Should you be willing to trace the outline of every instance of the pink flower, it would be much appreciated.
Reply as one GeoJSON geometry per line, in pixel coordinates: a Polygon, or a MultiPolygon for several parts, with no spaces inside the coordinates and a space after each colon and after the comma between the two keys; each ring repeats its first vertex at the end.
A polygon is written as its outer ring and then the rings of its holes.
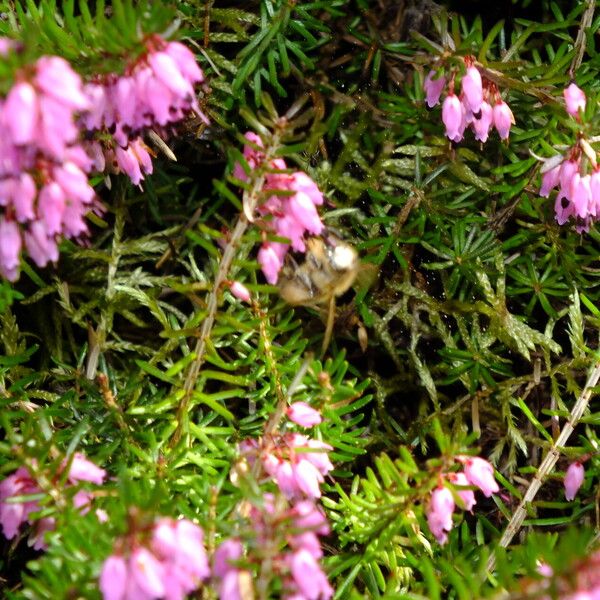
{"type": "Polygon", "coordinates": [[[493,110],[490,104],[484,100],[480,105],[480,118],[473,118],[472,122],[472,126],[475,134],[475,138],[483,143],[487,141],[493,122],[493,110]]]}
{"type": "Polygon", "coordinates": [[[20,82],[13,86],[8,95],[2,111],[4,124],[13,142],[18,145],[22,145],[31,143],[37,133],[38,120],[39,114],[39,105],[36,92],[32,85],[26,82],[20,82]]]}
{"type": "Polygon", "coordinates": [[[511,127],[515,123],[514,116],[508,105],[502,100],[501,100],[495,104],[493,108],[493,117],[494,125],[501,139],[508,139],[511,127]]]}
{"type": "Polygon", "coordinates": [[[8,221],[0,217],[0,273],[10,281],[15,281],[18,276],[18,270],[20,262],[20,253],[22,244],[20,231],[17,225],[14,221],[8,221]]]}
{"type": "Polygon", "coordinates": [[[435,79],[436,71],[431,70],[426,77],[423,86],[426,93],[426,101],[429,108],[431,108],[438,104],[442,92],[446,84],[446,78],[442,75],[435,79]]]}
{"type": "Polygon", "coordinates": [[[99,580],[99,586],[104,600],[124,600],[127,586],[128,572],[127,565],[125,559],[120,556],[112,555],[107,558],[103,564],[99,580]]]}
{"type": "Polygon", "coordinates": [[[446,128],[446,135],[450,140],[459,141],[462,137],[461,124],[462,126],[464,108],[459,99],[455,94],[451,93],[445,99],[442,106],[442,120],[446,128]]]}
{"type": "Polygon", "coordinates": [[[82,453],[75,453],[69,470],[68,479],[73,485],[81,481],[90,482],[100,486],[103,483],[106,476],[106,471],[98,467],[92,462],[87,459],[82,453]]]}
{"type": "Polygon", "coordinates": [[[238,539],[232,538],[222,542],[214,553],[213,562],[213,573],[218,577],[224,577],[228,571],[236,570],[235,563],[241,559],[243,552],[243,547],[241,543],[238,539]]]}
{"type": "Polygon", "coordinates": [[[24,235],[26,247],[30,256],[39,267],[43,267],[49,262],[56,262],[58,259],[58,249],[54,238],[49,236],[41,221],[36,221],[31,224],[29,230],[24,235]]]}
{"type": "Polygon", "coordinates": [[[25,467],[20,467],[17,471],[3,480],[0,484],[0,524],[7,539],[11,539],[16,536],[21,526],[28,521],[29,513],[37,511],[39,508],[37,501],[20,502],[5,502],[12,497],[35,494],[40,493],[40,490],[25,467]]]}
{"type": "Polygon", "coordinates": [[[478,69],[474,66],[467,67],[466,73],[462,79],[462,92],[465,98],[467,107],[468,106],[472,113],[478,113],[481,107],[483,100],[483,92],[481,75],[478,69]]]}
{"type": "Polygon", "coordinates": [[[311,427],[320,424],[323,420],[320,412],[314,409],[304,402],[296,402],[287,408],[287,415],[290,420],[303,427],[311,427]]]}
{"type": "Polygon", "coordinates": [[[144,593],[146,593],[148,598],[156,598],[164,596],[165,592],[164,577],[165,576],[164,567],[150,551],[144,547],[138,547],[133,552],[130,558],[130,575],[134,581],[144,593]]]}
{"type": "Polygon", "coordinates": [[[204,81],[204,75],[197,63],[194,54],[185,46],[178,42],[168,42],[164,50],[174,61],[177,67],[182,74],[184,78],[193,83],[200,83],[204,81]]]}
{"type": "Polygon", "coordinates": [[[569,114],[576,117],[579,115],[579,109],[585,112],[586,102],[586,95],[574,82],[564,89],[563,93],[566,105],[566,109],[569,114]]]}
{"type": "Polygon", "coordinates": [[[230,290],[235,297],[244,302],[251,302],[251,296],[249,290],[243,284],[238,281],[233,281],[229,286],[230,290]]]}
{"type": "Polygon", "coordinates": [[[590,185],[591,199],[588,212],[594,217],[600,217],[600,170],[595,170],[592,174],[590,178],[590,185]]]}
{"type": "MultiPolygon", "coordinates": [[[[461,499],[464,505],[464,509],[470,512],[476,503],[474,491],[465,489],[457,491],[458,495],[461,499]]],[[[462,471],[457,473],[449,473],[448,478],[454,485],[463,487],[464,486],[469,486],[470,483],[466,476],[462,471]]]]}
{"type": "Polygon", "coordinates": [[[293,554],[291,560],[290,568],[293,579],[299,590],[307,600],[326,600],[333,595],[333,590],[315,558],[311,554],[308,550],[302,549],[293,554]]]}
{"type": "Polygon", "coordinates": [[[566,472],[564,479],[565,497],[568,501],[572,501],[575,497],[582,484],[583,484],[585,471],[583,466],[580,462],[575,462],[570,464],[566,472]]]}
{"type": "Polygon", "coordinates": [[[571,217],[575,216],[575,210],[574,205],[566,196],[562,189],[561,189],[557,195],[554,206],[555,212],[555,216],[556,220],[559,225],[564,225],[571,217]]]}
{"type": "Polygon", "coordinates": [[[45,95],[52,97],[71,110],[84,110],[89,107],[89,103],[83,92],[82,87],[81,79],[65,59],[55,56],[45,56],[37,60],[36,69],[35,83],[45,95]]]}
{"type": "Polygon", "coordinates": [[[320,485],[324,480],[323,476],[313,464],[307,460],[300,459],[296,464],[292,465],[292,468],[295,482],[302,493],[311,498],[320,498],[321,496],[320,485]]]}
{"type": "Polygon", "coordinates": [[[276,284],[278,279],[278,274],[283,265],[283,262],[278,255],[272,243],[266,243],[260,248],[258,255],[258,261],[268,283],[272,284],[276,284]]]}
{"type": "Polygon", "coordinates": [[[479,488],[487,498],[499,491],[499,487],[494,477],[494,470],[491,464],[487,461],[479,457],[467,457],[461,461],[464,462],[464,472],[469,483],[479,488]]]}
{"type": "Polygon", "coordinates": [[[551,190],[557,187],[559,183],[560,179],[561,164],[560,164],[542,174],[542,184],[540,190],[540,196],[548,198],[551,190]]]}
{"type": "Polygon", "coordinates": [[[559,175],[560,188],[566,195],[570,195],[571,186],[571,182],[574,176],[579,170],[579,163],[575,161],[570,159],[571,160],[564,161],[561,165],[559,175]]]}
{"type": "Polygon", "coordinates": [[[242,577],[249,579],[251,578],[248,572],[231,569],[224,574],[221,579],[218,590],[220,600],[244,600],[245,597],[240,588],[240,581],[242,577]]]}
{"type": "Polygon", "coordinates": [[[590,176],[588,175],[581,176],[579,173],[575,173],[571,181],[569,198],[573,204],[576,214],[581,218],[585,218],[588,214],[588,209],[591,199],[590,176]]]}
{"type": "Polygon", "coordinates": [[[440,544],[444,544],[447,540],[447,532],[452,529],[452,515],[454,511],[455,503],[451,491],[444,487],[438,487],[432,492],[430,502],[427,513],[427,519],[429,528],[440,544]]]}

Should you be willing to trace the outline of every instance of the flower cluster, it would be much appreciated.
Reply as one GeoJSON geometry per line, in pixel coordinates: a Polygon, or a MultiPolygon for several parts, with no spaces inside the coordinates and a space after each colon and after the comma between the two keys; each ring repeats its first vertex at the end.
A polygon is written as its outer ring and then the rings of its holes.
{"type": "Polygon", "coordinates": [[[331,446],[319,440],[311,439],[304,435],[297,433],[288,432],[282,435],[274,434],[267,438],[246,440],[240,444],[240,451],[252,466],[258,457],[266,474],[275,481],[280,491],[288,498],[300,498],[304,497],[321,498],[320,484],[324,482],[324,477],[334,468],[326,452],[333,450],[331,446]]]}
{"type": "MultiPolygon", "coordinates": [[[[456,473],[448,473],[444,476],[452,485],[461,488],[468,486],[474,486],[480,489],[487,498],[499,491],[499,487],[494,478],[494,471],[492,465],[487,461],[479,457],[459,456],[455,459],[464,465],[464,471],[456,473]]],[[[456,507],[455,496],[452,490],[441,484],[432,492],[427,512],[427,521],[431,531],[440,544],[444,544],[447,540],[447,533],[451,530],[453,525],[452,516],[456,507]]],[[[476,503],[474,491],[469,489],[457,489],[456,493],[464,509],[470,511],[476,503]]]]}
{"type": "MultiPolygon", "coordinates": [[[[218,579],[220,600],[239,600],[252,596],[252,573],[258,573],[258,578],[278,576],[283,583],[283,597],[287,600],[326,600],[333,595],[333,591],[319,563],[323,555],[318,536],[328,535],[330,530],[326,517],[315,501],[321,496],[320,485],[333,466],[326,453],[333,448],[327,444],[297,433],[267,433],[262,439],[245,441],[239,444],[244,463],[250,466],[260,481],[274,481],[280,494],[265,493],[261,502],[248,505],[244,512],[249,524],[249,530],[238,536],[224,540],[214,554],[214,574],[218,579]],[[247,541],[248,552],[244,553],[243,538],[247,541]]],[[[295,402],[288,407],[286,413],[290,421],[302,427],[312,427],[322,422],[321,413],[304,402],[295,402]]]]}
{"type": "Polygon", "coordinates": [[[91,161],[79,143],[79,133],[75,119],[76,113],[89,108],[89,103],[83,92],[81,79],[64,59],[54,56],[43,56],[29,69],[24,69],[17,74],[17,79],[4,100],[0,100],[0,121],[3,131],[0,141],[0,204],[3,208],[0,218],[0,273],[9,280],[16,280],[19,274],[20,254],[24,246],[37,265],[41,267],[58,259],[57,241],[59,236],[77,238],[88,232],[83,217],[90,209],[95,196],[86,174],[91,169],[91,161]]]}
{"type": "MultiPolygon", "coordinates": [[[[34,65],[24,67],[16,73],[16,81],[5,97],[0,99],[0,193],[0,274],[11,281],[18,279],[21,252],[23,248],[40,268],[58,259],[58,242],[61,236],[76,239],[88,234],[84,216],[94,207],[95,193],[88,181],[88,173],[105,171],[125,172],[136,186],[153,169],[151,155],[140,134],[149,128],[165,132],[167,128],[193,110],[203,118],[194,93],[194,85],[204,80],[203,73],[196,63],[193,53],[180,43],[163,41],[158,35],[146,39],[146,51],[121,77],[109,76],[103,81],[84,84],[65,59],[55,56],[41,56],[34,65]],[[96,132],[102,142],[91,139],[96,132]]],[[[17,44],[5,38],[0,38],[0,56],[17,51],[17,44]]]]}
{"type": "MultiPolygon", "coordinates": [[[[303,171],[288,172],[284,159],[279,158],[271,161],[268,167],[270,172],[266,173],[263,191],[269,196],[258,208],[258,212],[265,220],[265,229],[281,237],[289,239],[290,243],[268,241],[264,242],[258,254],[258,260],[267,281],[272,284],[276,283],[286,255],[291,246],[295,252],[306,252],[305,239],[307,234],[318,235],[325,229],[316,207],[323,204],[323,195],[314,181],[303,171]]],[[[250,169],[255,169],[264,162],[263,143],[258,135],[248,131],[245,136],[249,143],[244,148],[244,158],[250,169]]],[[[234,168],[233,176],[242,181],[248,181],[248,176],[241,164],[237,163],[234,168]]]]}
{"type": "Polygon", "coordinates": [[[284,590],[283,597],[289,600],[328,600],[334,593],[318,562],[323,555],[318,536],[329,534],[330,529],[323,511],[310,500],[300,500],[290,505],[286,501],[278,502],[272,494],[266,494],[260,506],[252,505],[249,511],[249,521],[252,525],[253,533],[252,547],[254,551],[251,557],[244,558],[243,543],[237,538],[226,539],[215,551],[213,574],[219,579],[219,596],[221,600],[240,600],[245,597],[242,584],[251,580],[249,569],[253,563],[268,561],[268,569],[282,578],[284,590]]]}
{"type": "MultiPolygon", "coordinates": [[[[41,507],[37,500],[31,500],[22,502],[10,500],[14,497],[39,495],[42,491],[28,469],[21,466],[18,470],[0,483],[0,524],[7,539],[12,539],[17,535],[22,525],[26,523],[31,525],[33,530],[29,540],[34,549],[42,549],[46,547],[43,537],[44,533],[54,529],[55,521],[53,517],[45,517],[41,519],[30,518],[31,514],[39,511],[41,507]]],[[[76,453],[73,457],[67,476],[66,487],[77,485],[80,481],[101,485],[105,478],[106,472],[89,461],[81,453],[76,453]]],[[[73,497],[73,505],[83,513],[88,512],[92,499],[92,493],[83,489],[77,491],[73,497]]],[[[106,520],[106,514],[98,509],[97,515],[100,520],[106,520]]]]}
{"type": "Polygon", "coordinates": [[[100,575],[99,584],[104,600],[152,600],[158,598],[166,598],[170,600],[181,600],[199,587],[201,582],[211,576],[204,544],[204,535],[201,528],[188,520],[175,520],[168,518],[161,518],[154,523],[150,531],[138,536],[133,534],[118,541],[116,552],[105,560],[100,575]]]}
{"type": "Polygon", "coordinates": [[[571,501],[574,499],[584,481],[585,473],[584,468],[581,462],[576,461],[570,464],[565,474],[564,480],[565,496],[566,500],[571,501]]]}
{"type": "Polygon", "coordinates": [[[86,84],[83,89],[91,107],[81,118],[82,127],[91,132],[102,132],[102,147],[98,141],[92,142],[88,151],[98,160],[97,166],[104,166],[103,154],[111,167],[128,175],[134,184],[138,185],[145,175],[152,173],[152,159],[141,135],[150,128],[165,132],[167,127],[181,120],[192,111],[207,121],[200,109],[194,91],[194,85],[204,82],[204,76],[191,51],[179,42],[167,42],[155,34],[146,39],[146,52],[127,68],[123,76],[109,75],[86,84]]]}
{"type": "Polygon", "coordinates": [[[446,129],[446,135],[452,142],[459,142],[463,139],[465,130],[470,126],[473,131],[475,139],[483,143],[487,142],[492,126],[496,129],[501,139],[508,139],[511,127],[515,123],[513,114],[509,106],[502,98],[496,85],[482,76],[480,71],[474,63],[474,58],[467,56],[464,60],[466,71],[462,76],[461,83],[461,92],[458,97],[454,92],[456,72],[450,73],[448,77],[433,70],[429,72],[425,79],[424,84],[427,105],[431,108],[437,105],[448,81],[448,90],[442,106],[442,120],[446,129]]]}
{"type": "MultiPolygon", "coordinates": [[[[556,222],[562,225],[573,219],[579,233],[588,231],[591,226],[600,216],[600,167],[597,162],[596,153],[584,137],[579,137],[576,145],[571,148],[566,155],[559,155],[543,160],[540,196],[548,198],[552,189],[559,188],[554,205],[556,222]]],[[[564,91],[566,109],[569,114],[579,120],[581,110],[585,110],[586,100],[585,93],[572,82],[564,91]]]]}

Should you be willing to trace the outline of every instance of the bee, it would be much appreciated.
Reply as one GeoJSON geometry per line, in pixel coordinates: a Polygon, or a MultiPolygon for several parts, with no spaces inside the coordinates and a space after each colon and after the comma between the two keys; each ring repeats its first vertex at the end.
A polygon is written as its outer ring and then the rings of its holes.
{"type": "Polygon", "coordinates": [[[323,354],[328,346],[332,335],[335,312],[335,299],[343,294],[353,285],[360,270],[361,264],[356,249],[351,245],[330,234],[320,237],[310,237],[306,242],[306,250],[303,262],[299,263],[288,253],[278,281],[279,293],[286,302],[293,306],[303,306],[327,309],[327,321],[322,350],[323,354]]]}

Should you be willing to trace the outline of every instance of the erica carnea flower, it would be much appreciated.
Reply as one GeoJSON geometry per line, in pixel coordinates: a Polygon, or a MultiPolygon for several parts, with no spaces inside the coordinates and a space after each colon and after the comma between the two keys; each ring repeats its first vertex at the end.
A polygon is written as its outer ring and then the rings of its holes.
{"type": "Polygon", "coordinates": [[[474,491],[469,489],[460,489],[470,486],[474,486],[478,488],[488,497],[499,491],[499,487],[494,478],[494,471],[492,466],[487,460],[477,457],[460,455],[455,457],[455,460],[464,465],[464,472],[441,473],[441,482],[431,495],[426,511],[427,521],[431,531],[440,544],[444,544],[447,540],[447,533],[451,530],[453,525],[452,516],[456,507],[455,499],[458,500],[459,507],[470,512],[476,503],[474,491]],[[448,487],[443,483],[444,479],[453,485],[448,487]]]}
{"type": "Polygon", "coordinates": [[[460,75],[456,69],[450,69],[446,76],[440,75],[434,80],[435,71],[430,71],[424,82],[424,89],[426,93],[428,106],[432,107],[438,103],[448,81],[448,91],[442,105],[442,118],[446,131],[446,136],[455,143],[462,141],[466,129],[470,127],[473,131],[476,140],[485,144],[493,127],[496,129],[501,139],[507,139],[514,121],[514,116],[509,106],[501,97],[496,84],[483,77],[480,69],[476,66],[474,57],[466,56],[464,60],[465,70],[461,77],[461,91],[460,95],[455,94],[455,79],[460,75]]]}
{"type": "Polygon", "coordinates": [[[283,579],[284,598],[327,600],[334,593],[319,563],[323,553],[318,536],[329,534],[330,529],[323,511],[311,500],[302,500],[291,503],[266,493],[261,503],[250,505],[247,526],[243,533],[248,542],[246,552],[242,540],[238,537],[229,538],[221,543],[214,554],[213,573],[216,578],[220,600],[238,600],[253,596],[253,581],[277,573],[283,579]],[[263,570],[263,565],[267,567],[267,574],[263,570]]]}
{"type": "Polygon", "coordinates": [[[452,528],[452,517],[455,507],[455,503],[451,491],[447,488],[442,486],[437,488],[432,492],[427,512],[427,519],[430,530],[437,539],[439,543],[444,544],[447,540],[447,534],[452,528]]]}
{"type": "Polygon", "coordinates": [[[322,417],[320,412],[311,407],[306,402],[296,402],[288,407],[287,414],[288,418],[295,423],[303,427],[311,427],[322,422],[322,417]]]}
{"type": "MultiPolygon", "coordinates": [[[[32,513],[39,511],[41,507],[37,499],[27,500],[20,502],[11,501],[12,497],[38,495],[43,493],[28,469],[21,466],[18,470],[0,483],[0,525],[6,538],[11,539],[17,535],[23,524],[27,523],[33,527],[29,540],[34,549],[44,549],[46,545],[43,538],[43,534],[54,529],[54,520],[51,516],[40,519],[29,518],[32,513]]],[[[80,453],[76,453],[73,457],[67,476],[66,487],[74,486],[81,482],[87,482],[102,485],[106,476],[106,472],[87,459],[80,453]]],[[[73,497],[73,505],[83,513],[88,511],[93,498],[91,493],[80,489],[73,497]]],[[[68,461],[64,461],[63,465],[57,474],[57,479],[64,471],[68,461]]],[[[103,511],[97,511],[97,515],[100,520],[105,520],[103,511]]]]}
{"type": "Polygon", "coordinates": [[[579,462],[573,462],[567,469],[564,479],[565,497],[568,501],[572,501],[575,497],[580,488],[583,483],[585,473],[583,465],[579,462]]]}
{"type": "Polygon", "coordinates": [[[457,460],[464,463],[464,470],[465,476],[469,483],[479,488],[487,498],[493,494],[499,492],[499,487],[494,477],[494,470],[491,464],[486,460],[479,457],[457,457],[457,460]]]}
{"type": "Polygon", "coordinates": [[[235,297],[244,302],[251,302],[251,296],[249,291],[247,287],[238,281],[234,281],[229,284],[230,290],[235,297]]]}
{"type": "Polygon", "coordinates": [[[53,56],[43,56],[30,68],[17,73],[17,80],[3,102],[0,98],[0,120],[4,133],[0,141],[0,205],[2,209],[0,228],[3,234],[0,246],[0,273],[10,281],[18,278],[21,251],[25,249],[37,265],[42,267],[58,258],[58,241],[60,237],[77,238],[87,233],[84,216],[91,209],[95,194],[86,177],[92,163],[79,143],[79,130],[76,125],[76,114],[89,108],[89,104],[83,92],[81,79],[64,59],[53,56]]]}
{"type": "Polygon", "coordinates": [[[119,552],[108,557],[103,564],[99,580],[99,585],[104,600],[150,600],[158,598],[167,598],[171,600],[182,600],[190,593],[200,586],[202,581],[211,576],[204,545],[202,528],[185,519],[177,521],[169,518],[161,518],[155,522],[149,538],[140,539],[130,536],[118,542],[119,552]]]}
{"type": "MultiPolygon", "coordinates": [[[[270,284],[276,284],[286,255],[290,248],[297,252],[306,252],[305,240],[307,235],[319,235],[325,229],[316,207],[323,204],[323,196],[317,185],[306,173],[299,171],[288,173],[284,159],[273,159],[268,166],[269,171],[265,175],[263,191],[267,199],[258,206],[258,213],[263,219],[263,229],[289,240],[289,244],[269,241],[264,242],[258,254],[258,260],[265,277],[270,284]]],[[[250,169],[255,169],[264,162],[263,143],[259,136],[249,131],[245,136],[249,143],[245,145],[243,153],[245,161],[250,169]]],[[[244,182],[248,180],[248,175],[240,163],[235,163],[233,176],[244,182]]]]}
{"type": "Polygon", "coordinates": [[[585,110],[586,104],[586,95],[574,82],[564,89],[563,93],[568,114],[577,117],[579,114],[579,110],[585,110]]]}
{"type": "Polygon", "coordinates": [[[446,79],[443,75],[437,76],[436,72],[432,70],[427,75],[424,82],[424,89],[426,93],[426,99],[427,105],[431,108],[439,103],[440,96],[446,84],[446,79]]]}

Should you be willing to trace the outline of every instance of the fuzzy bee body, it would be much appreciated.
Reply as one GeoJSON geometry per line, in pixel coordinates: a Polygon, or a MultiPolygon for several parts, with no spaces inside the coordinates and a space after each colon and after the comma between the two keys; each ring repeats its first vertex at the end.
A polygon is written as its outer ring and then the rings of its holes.
{"type": "Polygon", "coordinates": [[[347,291],[355,280],[359,267],[358,255],[354,247],[333,237],[310,237],[306,243],[307,247],[303,263],[298,264],[291,256],[287,258],[278,283],[280,294],[287,303],[296,306],[316,306],[324,304],[347,291]]]}
{"type": "Polygon", "coordinates": [[[346,292],[353,284],[359,271],[360,263],[357,252],[353,246],[332,236],[310,237],[306,242],[306,251],[303,262],[299,263],[288,254],[277,285],[281,296],[289,305],[315,307],[327,305],[327,325],[323,341],[323,352],[327,349],[332,333],[335,311],[335,298],[346,292]]]}

